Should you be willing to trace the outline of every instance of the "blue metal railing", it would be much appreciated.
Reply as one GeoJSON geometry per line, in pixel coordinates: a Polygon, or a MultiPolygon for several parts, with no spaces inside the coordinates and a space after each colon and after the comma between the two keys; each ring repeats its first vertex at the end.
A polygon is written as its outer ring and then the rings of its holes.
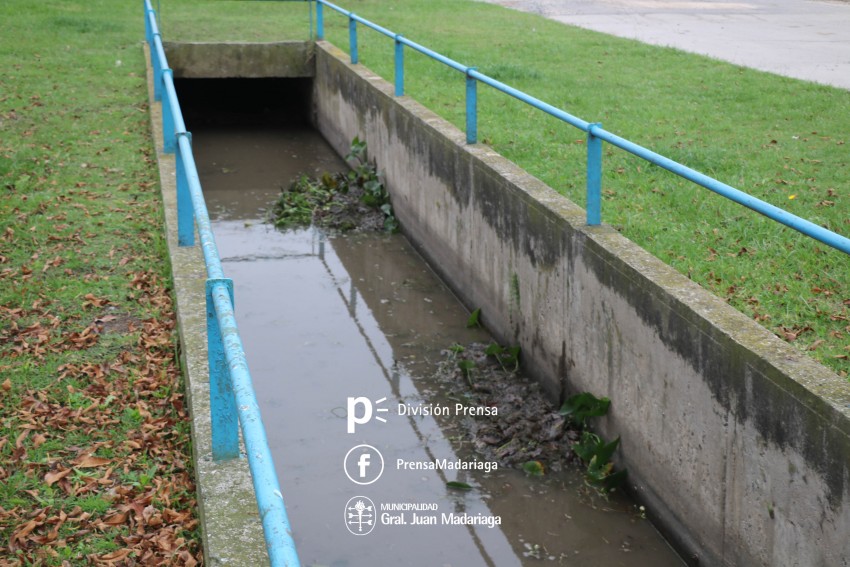
{"type": "Polygon", "coordinates": [[[621,137],[606,130],[598,123],[590,123],[477,71],[475,67],[469,67],[442,55],[325,0],[316,0],[316,35],[319,40],[324,39],[324,5],[349,18],[349,50],[351,64],[358,64],[357,27],[358,23],[393,39],[395,43],[394,60],[394,78],[395,96],[404,95],[404,45],[464,74],[466,79],[466,137],[469,144],[477,143],[477,83],[481,82],[567,123],[587,134],[587,165],[586,184],[588,225],[600,225],[601,218],[602,141],[606,142],[630,153],[778,222],[845,253],[850,255],[850,239],[815,224],[621,137]]]}
{"type": "Polygon", "coordinates": [[[207,270],[206,291],[206,311],[212,432],[212,451],[214,461],[239,457],[239,430],[240,424],[271,566],[300,567],[278,480],[234,314],[232,280],[225,277],[215,242],[192,151],[191,134],[186,130],[175,88],[172,70],[168,66],[155,13],[149,0],[144,0],[146,40],[150,48],[154,78],[154,97],[162,103],[163,146],[166,153],[175,153],[177,182],[178,242],[181,246],[194,246],[194,224],[196,224],[207,270]]]}

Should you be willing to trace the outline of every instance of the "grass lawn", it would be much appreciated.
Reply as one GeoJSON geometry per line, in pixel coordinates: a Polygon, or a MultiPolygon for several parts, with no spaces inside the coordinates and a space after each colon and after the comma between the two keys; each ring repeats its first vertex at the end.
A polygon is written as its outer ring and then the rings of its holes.
{"type": "MultiPolygon", "coordinates": [[[[836,232],[850,236],[850,144],[850,92],[755,71],[703,57],[583,30],[488,4],[460,0],[399,1],[350,0],[339,5],[486,74],[615,133],[836,232]]],[[[604,145],[603,221],[782,337],[845,377],[850,369],[850,258],[611,146],[604,145]]],[[[483,85],[479,87],[479,138],[577,203],[584,206],[585,134],[483,85]]],[[[163,8],[163,34],[170,39],[266,40],[304,36],[309,21],[304,7],[265,2],[207,2],[202,16],[197,1],[183,0],[163,8]],[[193,26],[195,18],[212,19],[211,13],[239,13],[232,26],[193,26]],[[244,26],[248,14],[263,5],[265,12],[256,26],[244,26]]],[[[406,92],[463,130],[465,122],[464,78],[461,74],[408,49],[405,61],[406,92]]],[[[393,41],[359,25],[359,62],[393,81],[393,41]]],[[[348,19],[325,8],[326,38],[348,50],[348,19]]]]}
{"type": "Polygon", "coordinates": [[[157,180],[149,126],[142,43],[144,33],[141,3],[106,0],[70,0],[59,2],[3,1],[0,9],[0,303],[0,565],[71,565],[94,564],[195,565],[202,561],[196,512],[188,415],[184,405],[157,180]]]}

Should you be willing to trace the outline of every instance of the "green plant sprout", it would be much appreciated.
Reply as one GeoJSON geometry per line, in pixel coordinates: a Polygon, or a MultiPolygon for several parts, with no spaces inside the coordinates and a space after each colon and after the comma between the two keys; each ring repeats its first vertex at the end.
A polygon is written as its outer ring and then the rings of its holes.
{"type": "MultiPolygon", "coordinates": [[[[614,471],[614,466],[611,458],[621,442],[619,437],[613,441],[607,442],[599,436],[585,429],[582,433],[580,441],[572,445],[573,452],[586,464],[585,477],[586,483],[603,494],[608,494],[621,486],[627,477],[627,470],[614,471]]],[[[560,410],[560,414],[566,416],[568,420],[578,427],[586,428],[588,417],[600,417],[606,415],[610,407],[610,400],[604,397],[598,398],[592,394],[586,392],[572,396],[565,401],[560,410]]]]}

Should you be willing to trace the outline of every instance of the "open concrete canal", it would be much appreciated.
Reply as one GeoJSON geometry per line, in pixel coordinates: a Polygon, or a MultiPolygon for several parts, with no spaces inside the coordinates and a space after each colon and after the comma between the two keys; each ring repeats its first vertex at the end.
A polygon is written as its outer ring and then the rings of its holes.
{"type": "Polygon", "coordinates": [[[260,102],[256,114],[237,116],[212,112],[195,99],[190,86],[182,85],[196,158],[225,272],[234,281],[237,318],[302,564],[320,566],[412,565],[417,566],[531,565],[542,562],[575,566],[659,566],[683,564],[632,502],[619,497],[605,500],[586,487],[579,471],[548,471],[542,478],[478,459],[458,432],[461,422],[478,418],[463,413],[493,410],[469,407],[447,391],[437,369],[449,345],[491,342],[484,330],[467,328],[468,313],[401,235],[369,234],[330,237],[317,228],[282,231],[265,222],[267,208],[295,175],[339,171],[346,166],[315,131],[295,120],[272,121],[260,102]],[[455,481],[471,486],[472,490],[455,490],[446,484],[455,481]]]}

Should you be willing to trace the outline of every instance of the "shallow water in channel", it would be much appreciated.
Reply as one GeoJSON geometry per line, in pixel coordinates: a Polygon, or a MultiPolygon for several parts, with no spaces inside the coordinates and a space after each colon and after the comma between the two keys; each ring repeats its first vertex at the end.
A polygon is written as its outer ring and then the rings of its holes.
{"type": "Polygon", "coordinates": [[[683,564],[630,500],[604,500],[587,492],[578,472],[551,473],[537,479],[517,470],[411,470],[398,463],[469,462],[464,447],[458,446],[453,401],[444,399],[433,376],[442,350],[454,343],[489,342],[485,331],[465,328],[468,314],[401,235],[364,235],[331,238],[314,228],[283,232],[263,222],[264,211],[293,176],[303,172],[316,173],[345,167],[316,132],[298,127],[282,131],[207,127],[193,129],[195,154],[226,276],[234,280],[237,318],[302,565],[343,567],[387,565],[432,566],[502,566],[547,564],[578,566],[662,566],[683,564]],[[399,407],[448,406],[450,415],[401,415],[399,407]],[[469,492],[447,488],[448,481],[461,481],[473,487],[469,492]],[[352,406],[355,421],[349,420],[349,398],[363,398],[352,406]],[[372,404],[372,419],[366,421],[366,403],[372,404]]]}

